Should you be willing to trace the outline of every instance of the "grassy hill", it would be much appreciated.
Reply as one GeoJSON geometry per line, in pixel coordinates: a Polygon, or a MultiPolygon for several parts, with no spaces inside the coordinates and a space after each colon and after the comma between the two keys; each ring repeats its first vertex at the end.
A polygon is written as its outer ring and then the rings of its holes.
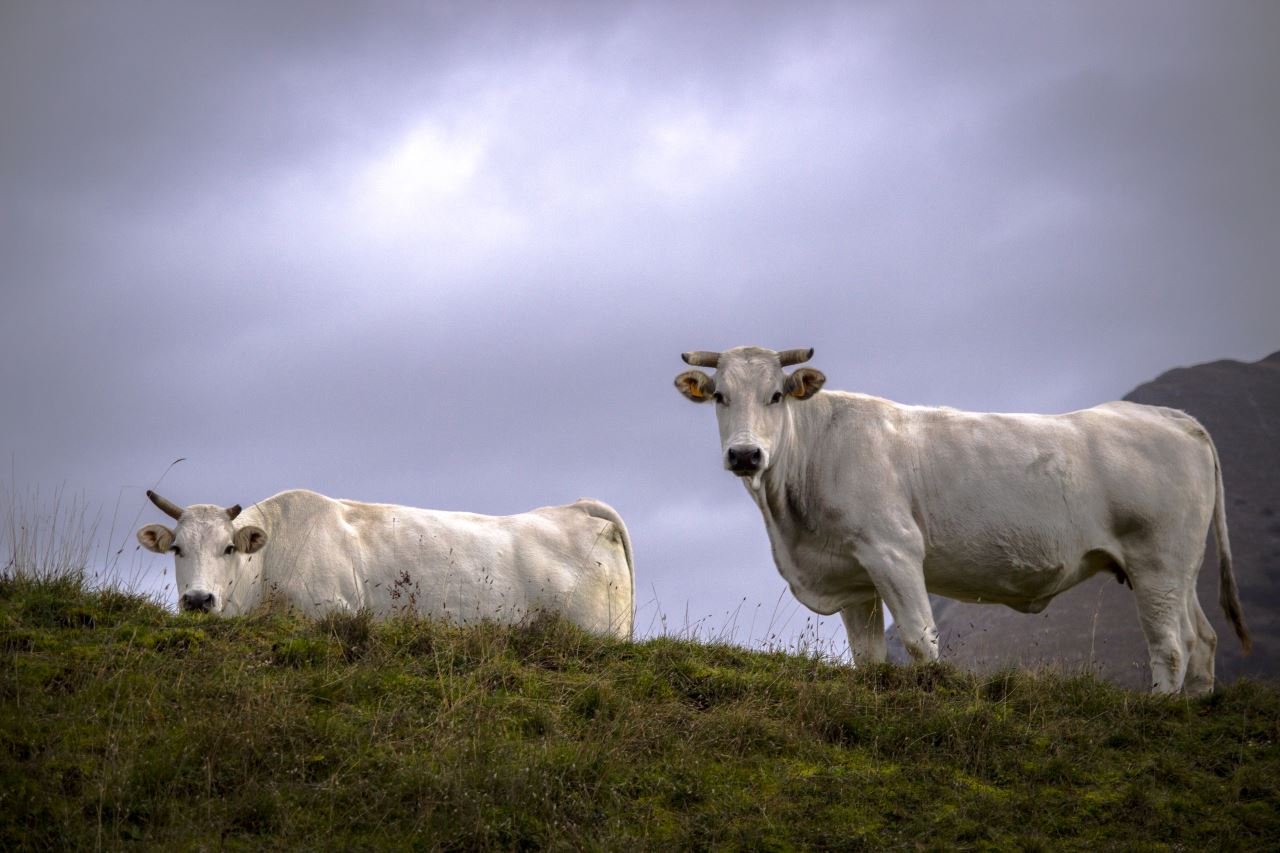
{"type": "Polygon", "coordinates": [[[424,850],[891,849],[1275,849],[1280,843],[1280,691],[1244,681],[1202,700],[1140,696],[1087,677],[1009,672],[976,678],[945,666],[854,670],[810,658],[663,639],[632,644],[592,637],[551,619],[518,628],[458,627],[407,618],[378,624],[359,616],[313,621],[282,611],[232,619],[173,615],[145,598],[114,591],[92,591],[74,577],[34,580],[9,574],[0,583],[0,849],[420,849],[424,850]]]}

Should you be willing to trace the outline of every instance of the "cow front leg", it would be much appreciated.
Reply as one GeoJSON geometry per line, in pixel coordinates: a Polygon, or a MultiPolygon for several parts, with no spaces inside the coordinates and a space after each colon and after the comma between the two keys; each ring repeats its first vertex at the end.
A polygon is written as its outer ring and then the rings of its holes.
{"type": "Polygon", "coordinates": [[[840,611],[847,633],[851,656],[855,666],[859,666],[883,662],[886,658],[883,607],[881,598],[876,593],[868,597],[851,604],[840,611]]]}
{"type": "Polygon", "coordinates": [[[939,657],[938,636],[924,579],[922,543],[915,542],[900,546],[879,544],[864,546],[855,553],[856,558],[871,578],[879,595],[883,599],[896,623],[899,637],[910,654],[916,661],[936,661],[939,657]]]}

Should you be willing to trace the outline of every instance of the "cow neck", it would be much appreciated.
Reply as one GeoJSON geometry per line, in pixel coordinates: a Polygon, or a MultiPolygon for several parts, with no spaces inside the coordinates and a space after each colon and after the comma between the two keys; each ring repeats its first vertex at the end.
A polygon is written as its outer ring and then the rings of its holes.
{"type": "Polygon", "coordinates": [[[248,506],[232,524],[236,529],[251,525],[262,528],[268,535],[268,546],[254,554],[242,556],[241,570],[248,584],[241,600],[242,612],[258,606],[263,602],[268,584],[273,580],[268,576],[267,557],[268,551],[273,543],[273,532],[280,529],[279,521],[282,514],[278,501],[267,499],[248,506]]]}
{"type": "Polygon", "coordinates": [[[775,444],[774,459],[769,469],[761,479],[760,489],[753,489],[749,479],[743,480],[765,518],[767,528],[771,533],[777,528],[779,521],[803,524],[802,519],[792,518],[793,512],[787,501],[788,490],[802,489],[801,479],[805,476],[805,450],[807,443],[802,435],[803,413],[797,410],[797,405],[808,405],[810,401],[787,404],[782,430],[775,444]]]}

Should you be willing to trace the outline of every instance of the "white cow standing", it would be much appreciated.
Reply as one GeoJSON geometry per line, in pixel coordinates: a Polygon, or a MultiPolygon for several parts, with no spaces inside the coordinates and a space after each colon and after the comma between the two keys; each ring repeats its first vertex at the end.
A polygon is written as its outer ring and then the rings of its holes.
{"type": "Polygon", "coordinates": [[[181,609],[243,615],[273,592],[310,615],[367,609],[379,616],[410,611],[463,623],[485,619],[514,623],[539,610],[557,613],[589,631],[630,639],[633,627],[634,583],[630,538],[620,515],[606,504],[589,499],[508,516],[492,516],[332,499],[308,490],[288,490],[246,508],[199,504],[182,508],[148,490],[147,497],[177,522],[174,528],[149,523],[137,531],[138,541],[150,551],[175,553],[175,577],[181,609]]]}
{"type": "Polygon", "coordinates": [[[1213,688],[1216,636],[1198,601],[1195,582],[1203,559],[1205,531],[1211,524],[1219,547],[1221,605],[1247,653],[1250,647],[1231,564],[1218,453],[1204,427],[1182,411],[1119,401],[1061,415],[971,413],[942,408],[903,405],[868,395],[821,390],[824,374],[806,366],[786,375],[782,368],[808,361],[814,351],[741,347],[722,352],[685,353],[686,364],[717,368],[714,377],[693,369],[680,374],[674,384],[690,401],[715,401],[725,467],[742,479],[763,515],[777,567],[799,601],[820,614],[842,613],[855,662],[885,660],[882,601],[892,614],[906,648],[916,659],[937,660],[939,651],[929,592],[965,601],[1000,603],[1024,612],[1040,612],[1055,595],[1104,570],[1132,586],[1148,650],[1155,691],[1201,693],[1213,688]]]}

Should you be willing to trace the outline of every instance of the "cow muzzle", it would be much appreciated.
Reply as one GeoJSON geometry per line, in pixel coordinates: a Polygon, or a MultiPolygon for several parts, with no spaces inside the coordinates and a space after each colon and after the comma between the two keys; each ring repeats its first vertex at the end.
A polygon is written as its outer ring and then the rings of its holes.
{"type": "Polygon", "coordinates": [[[756,445],[746,444],[731,445],[725,452],[724,461],[726,469],[739,476],[751,476],[759,472],[764,468],[765,456],[763,449],[756,445]]]}
{"type": "Polygon", "coordinates": [[[209,612],[213,609],[215,602],[215,597],[213,593],[200,590],[190,590],[182,595],[180,599],[180,608],[185,612],[209,612]]]}

